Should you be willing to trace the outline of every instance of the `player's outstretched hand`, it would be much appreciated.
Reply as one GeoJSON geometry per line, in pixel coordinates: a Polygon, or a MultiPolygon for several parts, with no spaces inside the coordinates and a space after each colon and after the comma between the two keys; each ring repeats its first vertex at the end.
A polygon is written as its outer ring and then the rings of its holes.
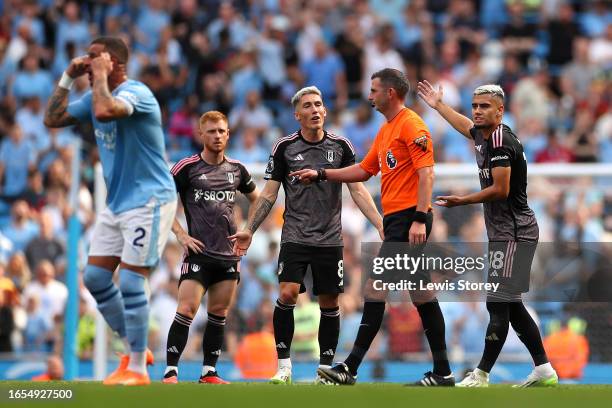
{"type": "Polygon", "coordinates": [[[177,239],[187,254],[190,250],[194,253],[203,253],[205,248],[204,244],[200,241],[190,236],[184,230],[177,235],[177,239]]]}
{"type": "Polygon", "coordinates": [[[458,196],[454,195],[449,195],[451,196],[437,196],[435,202],[433,203],[439,206],[440,206],[449,208],[461,205],[463,205],[462,198],[458,196]]]}
{"type": "Polygon", "coordinates": [[[243,230],[237,232],[227,238],[234,243],[233,247],[233,251],[234,255],[238,256],[242,256],[246,255],[248,249],[251,243],[252,239],[252,233],[249,231],[243,230]]]}
{"type": "Polygon", "coordinates": [[[443,93],[443,89],[441,85],[439,85],[437,90],[426,80],[417,83],[417,93],[420,98],[424,101],[431,107],[435,109],[438,103],[442,102],[443,93]]]}
{"type": "Polygon", "coordinates": [[[89,56],[80,56],[71,60],[71,61],[66,71],[67,75],[74,79],[78,78],[86,73],[89,66],[90,62],[89,56]]]}
{"type": "Polygon", "coordinates": [[[304,170],[300,170],[293,172],[289,173],[288,177],[292,177],[297,178],[297,182],[298,181],[305,184],[309,184],[312,182],[316,181],[318,174],[316,170],[308,169],[302,169],[304,170]]]}
{"type": "Polygon", "coordinates": [[[109,75],[112,71],[113,67],[113,63],[110,57],[110,54],[106,52],[102,52],[99,56],[91,60],[91,68],[94,75],[109,75]]]}

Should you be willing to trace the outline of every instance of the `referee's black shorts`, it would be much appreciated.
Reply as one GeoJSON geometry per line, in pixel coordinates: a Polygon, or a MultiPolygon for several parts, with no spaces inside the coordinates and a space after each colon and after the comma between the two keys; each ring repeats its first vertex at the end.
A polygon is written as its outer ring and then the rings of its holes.
{"type": "Polygon", "coordinates": [[[300,293],[305,292],[304,280],[309,265],[311,269],[313,284],[313,294],[316,296],[323,294],[338,294],[344,292],[343,250],[343,246],[333,246],[329,247],[321,246],[312,246],[295,243],[282,243],[279,254],[277,274],[279,282],[289,282],[301,284],[300,293]]]}
{"type": "MultiPolygon", "coordinates": [[[[390,258],[395,258],[398,254],[402,256],[407,253],[411,257],[420,257],[424,250],[425,244],[416,245],[416,246],[409,245],[409,232],[412,225],[416,207],[403,210],[390,214],[384,216],[383,223],[385,238],[377,257],[390,258]]],[[[370,278],[375,279],[381,279],[385,282],[398,282],[405,279],[413,281],[422,280],[427,284],[431,281],[429,272],[424,270],[419,270],[412,274],[401,271],[386,271],[383,275],[375,274],[370,270],[370,278]]],[[[433,223],[433,214],[430,210],[426,216],[426,238],[428,238],[431,232],[433,223]]]]}

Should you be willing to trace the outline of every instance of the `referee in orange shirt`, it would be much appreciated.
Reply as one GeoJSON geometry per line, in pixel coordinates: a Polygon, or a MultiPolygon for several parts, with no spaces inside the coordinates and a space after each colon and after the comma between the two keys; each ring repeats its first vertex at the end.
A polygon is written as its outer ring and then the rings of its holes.
{"type": "MultiPolygon", "coordinates": [[[[404,99],[409,90],[409,83],[404,74],[398,70],[387,68],[373,74],[369,99],[372,105],[385,116],[386,122],[380,129],[370,150],[361,163],[340,169],[304,169],[289,175],[298,177],[303,183],[330,181],[351,183],[365,181],[380,171],[382,175],[381,190],[385,243],[407,242],[421,246],[425,244],[431,230],[433,218],[430,205],[434,177],[433,168],[434,163],[432,141],[428,128],[418,115],[404,105],[404,99]]],[[[375,291],[370,278],[364,292],[365,301],[362,319],[352,351],[345,361],[331,368],[319,368],[319,375],[335,384],[352,385],[356,380],[357,370],[381,326],[385,308],[386,291],[375,291]]],[[[431,295],[427,300],[412,299],[419,313],[433,357],[434,369],[414,385],[429,386],[454,386],[455,381],[450,369],[446,351],[444,318],[435,296],[431,295]]]]}

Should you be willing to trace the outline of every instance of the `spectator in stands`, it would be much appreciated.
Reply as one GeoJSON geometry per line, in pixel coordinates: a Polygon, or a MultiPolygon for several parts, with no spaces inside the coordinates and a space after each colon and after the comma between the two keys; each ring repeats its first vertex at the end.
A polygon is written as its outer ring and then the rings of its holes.
{"type": "Polygon", "coordinates": [[[47,260],[56,265],[59,260],[63,257],[65,252],[64,247],[60,241],[54,236],[53,223],[51,216],[48,212],[43,211],[40,215],[38,220],[39,226],[39,236],[30,241],[25,250],[25,254],[30,268],[33,268],[43,260],[47,260]]]}
{"type": "Polygon", "coordinates": [[[228,156],[233,159],[240,161],[245,164],[258,163],[266,162],[269,156],[269,152],[258,143],[258,129],[251,127],[247,127],[242,130],[239,140],[241,145],[237,145],[236,148],[228,150],[228,156]]]}
{"type": "Polygon", "coordinates": [[[10,128],[10,133],[8,138],[3,139],[0,145],[0,180],[3,180],[2,187],[0,191],[2,195],[10,197],[15,197],[22,193],[26,187],[28,170],[34,166],[36,157],[36,152],[34,147],[30,141],[24,139],[23,133],[21,127],[17,124],[13,124],[10,128]]]}
{"type": "Polygon", "coordinates": [[[384,121],[384,117],[372,109],[370,103],[366,101],[361,101],[355,110],[354,118],[348,121],[345,125],[342,134],[350,139],[356,151],[357,159],[363,158],[368,151],[378,130],[384,121]]]}
{"type": "Polygon", "coordinates": [[[315,44],[314,53],[312,58],[302,62],[300,68],[304,76],[304,81],[310,86],[315,86],[321,90],[326,105],[330,109],[341,109],[347,104],[347,93],[345,71],[342,60],[335,51],[331,50],[325,39],[320,38],[315,44]]]}
{"type": "Polygon", "coordinates": [[[236,68],[231,78],[231,86],[233,97],[233,102],[235,107],[243,106],[248,99],[248,95],[255,91],[259,96],[263,89],[263,82],[256,65],[256,53],[250,48],[245,48],[232,60],[236,68]]]}
{"type": "Polygon", "coordinates": [[[149,56],[153,55],[157,49],[162,32],[170,22],[170,17],[165,10],[165,6],[163,0],[147,0],[146,5],[141,10],[135,22],[135,30],[134,35],[136,40],[135,45],[135,49],[149,56]]]}
{"type": "Polygon", "coordinates": [[[574,155],[576,162],[596,162],[598,159],[598,146],[597,141],[593,133],[594,117],[591,111],[584,109],[577,113],[574,127],[569,137],[569,142],[574,155]]]}
{"type": "Polygon", "coordinates": [[[480,48],[487,38],[485,33],[482,29],[480,21],[475,9],[475,3],[470,0],[451,0],[449,6],[447,13],[447,20],[444,25],[451,35],[456,37],[459,43],[461,59],[465,59],[469,52],[480,48]]]}
{"type": "Polygon", "coordinates": [[[52,345],[51,338],[51,334],[53,326],[53,322],[48,314],[43,311],[40,304],[40,298],[35,295],[31,295],[26,302],[25,309],[27,313],[27,322],[23,334],[24,341],[23,350],[27,352],[44,351],[51,351],[50,346],[52,345]]]}
{"type": "Polygon", "coordinates": [[[242,132],[245,128],[250,128],[255,131],[259,135],[263,135],[270,130],[273,124],[273,116],[269,109],[262,103],[259,91],[255,90],[251,90],[246,95],[245,104],[234,108],[230,113],[229,118],[230,129],[234,136],[240,136],[242,132]]]}
{"type": "Polygon", "coordinates": [[[19,292],[22,292],[25,287],[27,286],[31,279],[31,272],[27,264],[25,256],[22,252],[15,252],[9,259],[6,268],[6,272],[8,277],[12,280],[19,292]]]}
{"type": "Polygon", "coordinates": [[[51,355],[47,360],[47,367],[46,372],[40,375],[33,377],[31,381],[40,382],[55,381],[59,381],[63,379],[64,375],[64,368],[63,363],[61,359],[58,355],[51,355]]]}
{"type": "Polygon", "coordinates": [[[13,244],[13,251],[24,251],[30,241],[38,235],[39,231],[38,225],[31,218],[31,211],[29,206],[24,200],[16,200],[11,209],[11,222],[9,226],[5,227],[2,231],[5,237],[9,239],[13,244]]]}
{"type": "Polygon", "coordinates": [[[289,28],[290,22],[286,16],[269,14],[264,17],[263,28],[263,32],[257,41],[258,57],[258,64],[264,84],[263,93],[264,100],[277,100],[280,95],[282,85],[286,79],[285,48],[286,50],[288,40],[286,32],[289,28]]]}
{"type": "Polygon", "coordinates": [[[585,336],[581,333],[573,331],[570,327],[569,322],[564,322],[561,329],[547,336],[543,341],[545,349],[551,363],[557,372],[560,379],[578,379],[582,378],[584,368],[587,364],[589,356],[589,345],[585,336]]]}
{"type": "Polygon", "coordinates": [[[546,147],[539,151],[535,155],[535,163],[567,163],[572,162],[574,158],[572,150],[566,146],[562,140],[560,139],[557,131],[551,129],[548,134],[546,147]]]}
{"type": "Polygon", "coordinates": [[[571,61],[573,57],[573,48],[568,45],[573,43],[581,33],[580,27],[576,21],[572,4],[563,1],[558,8],[558,14],[556,18],[546,24],[546,30],[549,40],[549,51],[547,56],[547,60],[551,68],[559,69],[564,65],[571,61]]]}
{"type": "Polygon", "coordinates": [[[28,179],[27,186],[24,192],[22,193],[21,198],[27,202],[31,209],[37,212],[41,210],[45,203],[45,193],[43,181],[43,176],[41,172],[37,169],[30,169],[28,173],[28,179]]]}
{"type": "Polygon", "coordinates": [[[81,18],[79,4],[75,1],[68,1],[63,4],[63,13],[56,26],[55,39],[55,48],[58,53],[62,53],[66,48],[66,44],[70,43],[74,44],[76,56],[81,55],[85,52],[91,40],[89,28],[86,22],[81,18]]]}
{"type": "Polygon", "coordinates": [[[16,122],[19,126],[23,134],[24,139],[30,142],[32,149],[37,151],[46,147],[49,143],[49,134],[43,122],[44,118],[44,112],[42,108],[41,101],[37,96],[24,98],[22,107],[17,110],[15,117],[16,122]]]}
{"type": "Polygon", "coordinates": [[[53,321],[58,316],[63,315],[65,306],[67,300],[68,294],[66,286],[62,283],[55,279],[55,268],[51,262],[44,260],[36,266],[36,279],[28,284],[23,291],[23,304],[27,304],[29,297],[36,297],[40,299],[41,309],[46,319],[53,321]]]}
{"type": "Polygon", "coordinates": [[[392,68],[404,71],[404,63],[398,51],[393,48],[395,37],[394,28],[390,25],[383,25],[377,29],[376,35],[373,39],[366,42],[364,49],[364,74],[362,78],[361,88],[363,97],[366,99],[370,91],[370,79],[373,73],[385,68],[392,68]]]}
{"type": "MultiPolygon", "coordinates": [[[[586,98],[592,81],[594,80],[599,70],[590,60],[589,51],[589,42],[588,38],[582,37],[576,37],[573,42],[573,59],[565,65],[561,73],[561,78],[570,83],[569,88],[562,89],[563,93],[568,96],[576,97],[581,99],[586,98]]],[[[567,48],[567,43],[563,45],[567,48]]],[[[578,101],[573,102],[577,103],[578,101]]]]}
{"type": "Polygon", "coordinates": [[[589,51],[590,59],[593,63],[598,64],[604,67],[609,67],[612,60],[612,22],[608,22],[607,26],[604,32],[599,36],[593,39],[590,44],[590,49],[589,51]]]}
{"type": "Polygon", "coordinates": [[[211,22],[207,31],[209,37],[214,47],[219,45],[221,41],[220,35],[223,30],[227,30],[229,34],[229,39],[232,46],[239,48],[248,42],[252,37],[253,33],[250,26],[236,10],[230,1],[224,0],[220,2],[218,13],[218,18],[211,22]]]}
{"type": "MultiPolygon", "coordinates": [[[[334,45],[335,49],[342,61],[348,96],[351,100],[361,99],[361,93],[360,88],[363,75],[363,49],[365,42],[365,33],[359,28],[359,21],[356,14],[351,13],[344,18],[342,31],[337,35],[334,45]]],[[[289,94],[294,94],[295,90],[289,94]]]]}
{"type": "Polygon", "coordinates": [[[536,45],[536,41],[537,27],[525,21],[525,6],[521,0],[511,0],[507,5],[509,17],[509,21],[505,24],[501,30],[501,37],[505,53],[512,53],[518,56],[520,63],[524,68],[527,64],[528,60],[531,56],[536,45]]]}
{"type": "Polygon", "coordinates": [[[15,75],[12,87],[12,95],[20,101],[24,98],[38,97],[41,100],[47,100],[53,90],[53,81],[48,70],[41,68],[41,63],[38,55],[31,53],[25,56],[21,61],[19,70],[15,75]]]}
{"type": "Polygon", "coordinates": [[[293,352],[303,357],[312,358],[319,358],[319,352],[318,334],[319,328],[320,312],[318,303],[312,301],[307,293],[298,296],[298,301],[293,312],[295,321],[294,335],[291,347],[293,352]]]}
{"type": "Polygon", "coordinates": [[[422,327],[418,312],[417,310],[407,298],[398,302],[394,302],[390,305],[386,319],[386,323],[389,344],[388,351],[390,358],[395,359],[401,359],[404,354],[423,351],[423,346],[422,327]]]}
{"type": "Polygon", "coordinates": [[[17,2],[15,5],[18,11],[13,22],[13,28],[27,27],[31,34],[32,40],[38,44],[46,44],[46,33],[43,21],[39,18],[41,10],[37,0],[26,0],[25,1],[17,2]]]}

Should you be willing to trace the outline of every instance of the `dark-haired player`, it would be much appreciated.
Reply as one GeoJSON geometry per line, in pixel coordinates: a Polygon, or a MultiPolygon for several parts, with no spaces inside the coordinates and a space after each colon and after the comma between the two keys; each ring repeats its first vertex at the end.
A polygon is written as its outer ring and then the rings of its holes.
{"type": "Polygon", "coordinates": [[[152,363],[153,356],[147,349],[149,314],[149,303],[145,281],[151,271],[157,264],[168,237],[176,209],[176,192],[165,158],[165,148],[160,107],[151,90],[143,83],[127,78],[126,69],[129,53],[127,46],[121,38],[99,37],[90,44],[87,55],[73,59],[63,75],[48,102],[44,122],[47,127],[63,127],[89,121],[93,127],[107,189],[107,207],[97,218],[90,247],[88,261],[83,274],[84,284],[96,300],[98,308],[113,331],[117,332],[123,341],[127,353],[121,357],[119,368],[104,380],[104,384],[140,385],[151,383],[145,366],[152,363]],[[80,99],[68,105],[68,95],[74,79],[87,73],[92,89],[80,99]],[[112,276],[119,266],[119,286],[113,282],[112,276]]]}
{"type": "Polygon", "coordinates": [[[522,145],[510,128],[502,122],[504,111],[504,92],[500,86],[491,84],[476,87],[472,100],[472,121],[442,102],[443,93],[442,86],[436,90],[427,80],[418,83],[418,94],[429,106],[433,108],[460,133],[474,142],[481,187],[481,191],[464,196],[439,196],[435,204],[446,207],[483,203],[489,244],[490,267],[487,279],[501,283],[497,292],[490,291],[487,295],[487,307],[490,317],[485,338],[485,347],[479,366],[457,385],[463,387],[487,387],[489,382],[489,374],[504,345],[510,324],[529,351],[536,367],[519,387],[549,386],[558,384],[558,377],[547,358],[537,326],[522,302],[522,293],[528,291],[531,265],[539,236],[538,226],[534,213],[528,205],[526,189],[527,185],[527,164],[522,145]]]}

